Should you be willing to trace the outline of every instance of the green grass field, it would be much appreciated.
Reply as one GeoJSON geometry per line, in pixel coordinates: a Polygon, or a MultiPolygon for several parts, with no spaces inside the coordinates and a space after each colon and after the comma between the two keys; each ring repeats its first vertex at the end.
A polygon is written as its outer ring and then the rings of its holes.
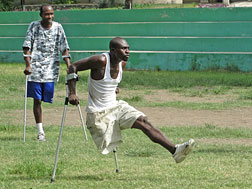
{"type": "MultiPolygon", "coordinates": [[[[237,128],[233,127],[220,127],[210,123],[202,125],[186,125],[182,126],[172,125],[157,125],[175,144],[193,138],[198,142],[195,149],[182,164],[176,164],[170,154],[160,146],[151,142],[144,134],[137,130],[123,130],[123,142],[118,149],[119,174],[115,173],[115,164],[113,154],[101,155],[97,150],[89,134],[86,142],[81,126],[65,125],[59,156],[56,175],[54,183],[50,183],[55,157],[60,125],[45,125],[47,141],[39,144],[36,139],[37,130],[32,123],[27,124],[26,137],[26,143],[23,142],[23,119],[14,115],[23,111],[25,78],[23,74],[24,64],[8,64],[0,63],[0,70],[1,75],[0,84],[0,188],[106,188],[110,189],[124,188],[128,189],[137,188],[200,188],[251,188],[252,184],[252,140],[252,127],[237,128]]],[[[252,108],[252,92],[251,88],[252,77],[250,73],[227,72],[223,71],[217,72],[183,72],[125,71],[121,85],[120,83],[121,92],[119,98],[126,100],[132,105],[138,108],[152,107],[159,108],[170,108],[192,110],[230,110],[239,108],[240,110],[252,108]],[[226,100],[219,102],[192,102],[180,101],[164,102],[151,99],[147,101],[145,97],[153,94],[156,90],[167,91],[180,96],[200,99],[209,98],[216,99],[226,97],[226,100]]],[[[64,103],[65,85],[64,87],[65,66],[62,64],[60,81],[56,86],[57,95],[53,105],[43,105],[43,109],[60,109],[60,114],[53,114],[55,120],[61,120],[64,103]]],[[[81,79],[78,83],[78,96],[87,95],[87,71],[80,74],[81,79]]],[[[32,109],[32,101],[28,100],[28,109],[32,109]]],[[[87,99],[83,99],[82,104],[86,103],[87,99]]]]}

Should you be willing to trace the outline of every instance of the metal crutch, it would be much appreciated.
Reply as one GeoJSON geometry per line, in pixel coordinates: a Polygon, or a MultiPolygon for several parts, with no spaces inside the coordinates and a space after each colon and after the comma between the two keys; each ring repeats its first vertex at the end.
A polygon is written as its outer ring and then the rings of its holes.
{"type": "MultiPolygon", "coordinates": [[[[54,166],[53,172],[51,180],[51,182],[54,182],[55,181],[56,167],[57,166],[59,150],[62,136],[63,130],[65,119],[67,109],[68,105],[68,88],[67,79],[65,83],[66,85],[66,93],[64,109],[62,119],[60,132],[57,146],[56,153],[55,161],[54,166]]],[[[83,129],[85,134],[86,140],[88,140],[87,135],[84,124],[82,115],[80,107],[80,106],[78,103],[78,108],[83,129]]]]}
{"type": "Polygon", "coordinates": [[[113,150],[114,154],[115,161],[116,167],[116,173],[119,173],[119,168],[117,158],[117,152],[116,148],[113,150]]]}
{"type": "MultiPolygon", "coordinates": [[[[88,138],[84,123],[82,114],[80,104],[77,105],[78,109],[80,118],[82,125],[83,131],[85,135],[86,140],[88,140],[88,138]]],[[[68,87],[67,78],[65,79],[66,91],[66,96],[68,99],[68,87]]],[[[76,81],[80,80],[79,79],[78,77],[76,81]]],[[[77,92],[76,90],[76,94],[77,96],[77,92]]]]}
{"type": "Polygon", "coordinates": [[[24,97],[25,95],[24,110],[24,128],[23,139],[25,143],[26,137],[26,117],[27,113],[26,115],[27,109],[27,91],[28,79],[28,75],[26,75],[25,80],[25,93],[24,97]]]}
{"type": "Polygon", "coordinates": [[[87,134],[84,123],[82,114],[80,106],[80,104],[76,105],[78,106],[78,109],[80,117],[82,123],[82,127],[85,135],[86,140],[88,140],[88,138],[87,134]]]}

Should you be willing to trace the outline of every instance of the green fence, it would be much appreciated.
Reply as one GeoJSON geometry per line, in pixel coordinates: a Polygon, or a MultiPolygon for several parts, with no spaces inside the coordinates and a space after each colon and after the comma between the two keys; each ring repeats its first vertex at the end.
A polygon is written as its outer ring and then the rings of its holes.
{"type": "MultiPolygon", "coordinates": [[[[71,53],[73,61],[98,53],[108,51],[108,44],[111,38],[118,36],[125,38],[129,43],[131,51],[131,56],[127,65],[128,69],[150,69],[173,70],[192,70],[215,69],[231,69],[245,71],[252,71],[252,8],[177,8],[175,9],[146,9],[124,10],[84,10],[62,11],[55,11],[55,20],[61,23],[65,30],[71,50],[71,53]]],[[[23,62],[22,51],[22,45],[27,28],[30,22],[40,19],[38,12],[0,12],[0,62],[23,62]]]]}

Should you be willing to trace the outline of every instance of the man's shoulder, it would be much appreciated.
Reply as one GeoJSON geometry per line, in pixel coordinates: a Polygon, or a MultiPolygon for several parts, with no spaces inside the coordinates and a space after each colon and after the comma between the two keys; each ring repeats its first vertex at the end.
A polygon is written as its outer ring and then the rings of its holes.
{"type": "Polygon", "coordinates": [[[28,30],[31,30],[29,31],[33,30],[35,30],[33,29],[39,27],[40,23],[40,21],[34,21],[32,22],[31,22],[28,28],[28,30]]]}
{"type": "Polygon", "coordinates": [[[93,61],[94,62],[105,63],[107,59],[105,54],[101,53],[103,54],[97,54],[90,57],[93,61]]]}
{"type": "Polygon", "coordinates": [[[104,68],[104,65],[105,67],[107,61],[105,60],[107,60],[105,55],[103,54],[97,54],[90,56],[87,61],[89,62],[91,67],[89,68],[94,69],[99,69],[104,68]]]}
{"type": "Polygon", "coordinates": [[[62,27],[62,25],[58,22],[53,21],[53,26],[56,27],[62,27]]]}
{"type": "Polygon", "coordinates": [[[59,22],[53,21],[53,24],[57,25],[61,25],[59,22]]]}
{"type": "Polygon", "coordinates": [[[31,25],[40,25],[40,20],[36,20],[38,21],[34,21],[29,24],[31,25]]]}

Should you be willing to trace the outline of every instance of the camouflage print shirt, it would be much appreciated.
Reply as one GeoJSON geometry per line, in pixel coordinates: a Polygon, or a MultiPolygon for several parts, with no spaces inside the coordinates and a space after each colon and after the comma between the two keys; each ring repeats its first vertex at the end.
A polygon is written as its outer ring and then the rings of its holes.
{"type": "Polygon", "coordinates": [[[35,21],[30,24],[22,47],[28,47],[31,52],[31,63],[32,73],[29,77],[28,81],[41,82],[53,82],[58,81],[59,77],[60,56],[60,52],[62,52],[67,49],[69,50],[68,42],[67,41],[62,25],[56,22],[53,22],[52,27],[48,30],[43,28],[40,21],[35,21]]]}

